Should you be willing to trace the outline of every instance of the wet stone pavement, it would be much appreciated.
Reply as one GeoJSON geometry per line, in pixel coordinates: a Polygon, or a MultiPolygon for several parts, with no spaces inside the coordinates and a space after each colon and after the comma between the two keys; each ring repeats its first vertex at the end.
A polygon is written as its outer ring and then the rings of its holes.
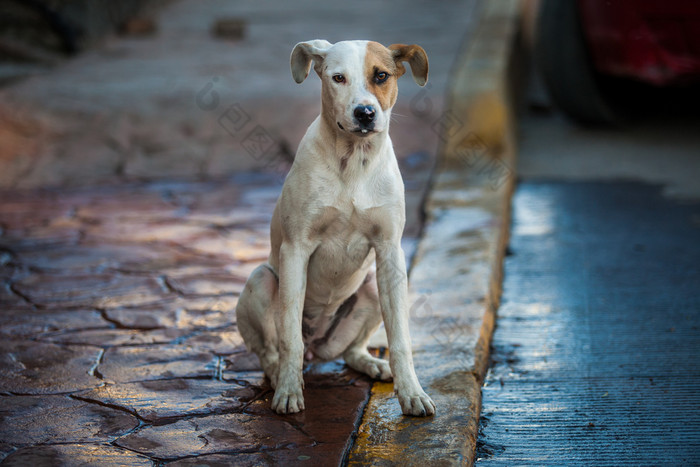
{"type": "MultiPolygon", "coordinates": [[[[0,458],[3,465],[49,464],[92,465],[237,465],[299,462],[337,464],[343,461],[369,396],[371,380],[345,367],[341,361],[312,365],[305,369],[307,411],[294,416],[278,416],[270,411],[272,392],[255,356],[247,353],[236,326],[235,305],[249,272],[269,256],[269,222],[282,182],[279,173],[245,172],[224,180],[136,183],[94,188],[0,192],[0,458]]],[[[416,171],[419,181],[407,177],[407,189],[424,190],[429,170],[416,171]]],[[[417,232],[415,224],[406,230],[417,232]]]]}

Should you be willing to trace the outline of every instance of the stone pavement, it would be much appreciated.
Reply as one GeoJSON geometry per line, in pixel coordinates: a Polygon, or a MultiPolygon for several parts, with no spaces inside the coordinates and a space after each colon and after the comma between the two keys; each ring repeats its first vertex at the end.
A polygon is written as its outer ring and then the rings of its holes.
{"type": "MultiPolygon", "coordinates": [[[[369,396],[371,380],[336,362],[309,366],[305,372],[307,411],[294,416],[280,417],[270,411],[271,390],[255,356],[246,352],[235,322],[235,304],[249,272],[269,255],[269,221],[282,184],[278,172],[243,172],[215,180],[118,184],[110,186],[0,192],[0,362],[0,455],[8,466],[32,463],[104,465],[135,465],[177,461],[175,465],[193,463],[252,465],[308,460],[313,464],[341,464],[369,396]]],[[[401,164],[409,191],[425,191],[429,170],[405,163],[401,164]]],[[[405,238],[407,252],[416,239],[405,238]]]]}
{"type": "Polygon", "coordinates": [[[205,182],[166,182],[94,188],[3,192],[0,208],[0,278],[2,285],[0,292],[0,454],[8,465],[54,463],[100,465],[150,465],[153,460],[186,463],[197,455],[197,462],[253,464],[299,459],[339,464],[368,396],[370,381],[336,362],[306,368],[307,412],[291,417],[279,417],[269,410],[271,391],[260,370],[257,358],[247,353],[236,327],[234,307],[248,273],[269,255],[267,228],[281,183],[275,174],[243,173],[232,178],[205,182]]]}

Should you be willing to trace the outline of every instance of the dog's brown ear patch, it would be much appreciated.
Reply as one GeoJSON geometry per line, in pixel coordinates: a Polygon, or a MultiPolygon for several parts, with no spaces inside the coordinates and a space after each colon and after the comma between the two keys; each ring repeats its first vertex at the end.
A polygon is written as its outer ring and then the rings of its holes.
{"type": "Polygon", "coordinates": [[[290,62],[292,76],[297,83],[301,83],[305,80],[309,73],[312,60],[316,65],[316,69],[319,69],[328,50],[333,45],[325,40],[310,40],[312,41],[301,42],[296,45],[291,53],[290,62]]]}
{"type": "Polygon", "coordinates": [[[427,83],[429,66],[427,55],[423,48],[417,45],[394,44],[387,47],[391,50],[400,75],[404,74],[406,70],[402,62],[408,62],[410,66],[413,78],[418,85],[423,86],[427,83]]]}

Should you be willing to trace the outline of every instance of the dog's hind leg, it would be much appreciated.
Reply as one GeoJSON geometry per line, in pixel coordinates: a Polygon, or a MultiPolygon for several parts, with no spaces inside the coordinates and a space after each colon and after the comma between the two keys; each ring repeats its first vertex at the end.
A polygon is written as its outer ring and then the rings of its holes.
{"type": "Polygon", "coordinates": [[[375,379],[387,381],[392,380],[392,374],[388,361],[373,357],[366,348],[371,335],[381,326],[382,318],[377,292],[376,280],[373,273],[356,293],[358,298],[353,311],[353,318],[364,320],[355,339],[343,353],[343,358],[348,366],[375,379]]]}
{"type": "Polygon", "coordinates": [[[259,358],[263,371],[270,381],[273,389],[277,386],[279,362],[277,331],[275,325],[275,308],[278,302],[278,278],[266,263],[255,269],[249,278],[239,299],[236,309],[237,326],[249,351],[254,352],[259,358]]]}

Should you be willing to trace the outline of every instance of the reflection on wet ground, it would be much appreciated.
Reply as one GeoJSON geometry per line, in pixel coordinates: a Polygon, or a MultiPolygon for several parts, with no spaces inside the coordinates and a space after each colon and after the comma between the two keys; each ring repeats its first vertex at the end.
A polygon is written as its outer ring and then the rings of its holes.
{"type": "MultiPolygon", "coordinates": [[[[268,223],[282,184],[277,175],[251,172],[220,181],[139,183],[98,188],[4,192],[0,206],[0,453],[9,466],[32,463],[75,464],[82,460],[91,465],[151,465],[152,461],[191,461],[253,464],[286,462],[301,457],[339,463],[345,455],[369,395],[371,381],[337,362],[309,366],[305,372],[307,411],[284,418],[270,412],[271,391],[255,357],[246,351],[236,326],[235,309],[239,293],[250,271],[269,256],[268,223]]],[[[418,191],[426,188],[428,172],[420,183],[412,179],[418,191]]]]}
{"type": "Polygon", "coordinates": [[[526,464],[549,465],[689,465],[700,460],[700,306],[700,222],[700,203],[678,202],[663,198],[660,187],[640,183],[524,182],[515,193],[511,245],[512,255],[507,259],[503,299],[493,343],[493,364],[484,387],[479,464],[510,465],[526,464]]]}

